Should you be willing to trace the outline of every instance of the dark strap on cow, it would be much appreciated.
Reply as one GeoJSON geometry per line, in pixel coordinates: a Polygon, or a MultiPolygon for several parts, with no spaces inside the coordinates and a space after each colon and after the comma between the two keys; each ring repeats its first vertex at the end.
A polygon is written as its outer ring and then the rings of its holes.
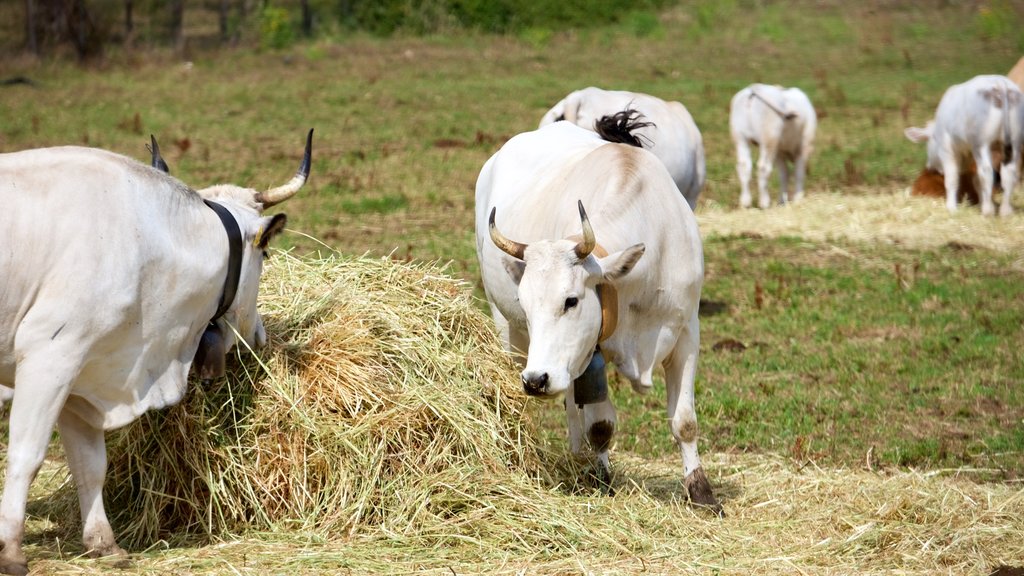
{"type": "Polygon", "coordinates": [[[216,213],[220,219],[228,236],[229,246],[228,273],[225,280],[219,305],[216,314],[210,319],[211,323],[221,317],[227,310],[235,298],[240,278],[242,260],[243,242],[241,232],[236,220],[227,208],[215,202],[203,199],[204,203],[216,213]]]}

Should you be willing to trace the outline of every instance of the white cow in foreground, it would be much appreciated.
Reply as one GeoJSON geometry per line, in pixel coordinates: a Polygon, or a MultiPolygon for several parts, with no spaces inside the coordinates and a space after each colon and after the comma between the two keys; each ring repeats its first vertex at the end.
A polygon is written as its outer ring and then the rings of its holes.
{"type": "Polygon", "coordinates": [[[511,138],[483,167],[476,184],[476,240],[483,284],[496,325],[509,350],[526,356],[522,379],[526,394],[543,397],[564,396],[572,452],[581,452],[584,431],[596,454],[604,477],[610,477],[608,454],[616,421],[616,411],[609,400],[577,407],[573,388],[598,348],[639,393],[651,391],[654,371],[659,364],[665,369],[668,423],[681,452],[687,489],[691,501],[721,511],[698,457],[694,388],[699,345],[698,307],[704,272],[702,244],[694,214],[677,189],[665,167],[652,153],[637,147],[608,141],[628,139],[627,112],[599,123],[598,133],[561,121],[511,138]]]}
{"type": "Polygon", "coordinates": [[[927,168],[942,173],[944,177],[947,209],[951,212],[956,212],[958,187],[961,171],[966,172],[970,157],[974,160],[979,188],[982,215],[995,215],[995,207],[992,197],[993,179],[992,146],[1003,150],[1000,177],[1003,194],[999,212],[1002,217],[1012,214],[1011,196],[1019,175],[1024,131],[1024,107],[1021,90],[1007,77],[996,75],[982,75],[948,88],[940,101],[933,120],[925,128],[912,127],[905,130],[906,137],[916,143],[927,142],[927,168]]]}
{"type": "Polygon", "coordinates": [[[85,550],[93,556],[125,553],[116,543],[101,500],[106,467],[104,432],[130,423],[147,410],[177,403],[185,392],[188,373],[194,362],[205,379],[223,371],[224,354],[236,343],[235,331],[252,347],[262,346],[267,339],[256,305],[265,247],[286,224],[286,215],[262,216],[263,210],[294,195],[308,178],[312,130],[298,174],[285,185],[262,192],[231,185],[217,185],[197,192],[157,169],[104,150],[61,146],[0,155],[0,277],[0,388],[12,398],[4,485],[0,511],[0,572],[25,575],[28,566],[22,547],[27,494],[42,461],[56,423],[79,495],[85,550]]]}
{"type": "Polygon", "coordinates": [[[706,174],[704,147],[701,134],[691,115],[682,103],[674,101],[665,101],[647,94],[624,91],[611,91],[590,87],[571,93],[549,110],[543,117],[540,123],[541,128],[558,120],[565,120],[592,131],[599,118],[629,109],[637,110],[650,125],[637,127],[633,132],[639,139],[643,147],[650,150],[663,162],[691,209],[695,210],[698,198],[704,186],[706,174]]]}
{"type": "Polygon", "coordinates": [[[737,156],[737,171],[741,184],[740,206],[744,208],[750,207],[752,202],[750,184],[752,167],[751,146],[759,146],[759,156],[757,164],[758,206],[764,210],[771,205],[768,183],[773,166],[778,170],[780,186],[780,204],[788,203],[789,162],[793,164],[795,175],[794,202],[803,198],[805,177],[808,160],[813,150],[817,121],[816,112],[806,94],[797,88],[785,89],[776,85],[754,84],[739,91],[731,101],[730,130],[737,156]]]}

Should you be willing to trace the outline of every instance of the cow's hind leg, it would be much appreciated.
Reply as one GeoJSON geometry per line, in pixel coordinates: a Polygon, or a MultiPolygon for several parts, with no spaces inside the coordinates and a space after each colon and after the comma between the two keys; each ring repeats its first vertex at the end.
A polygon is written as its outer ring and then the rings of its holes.
{"type": "Polygon", "coordinates": [[[71,383],[77,375],[77,363],[66,354],[67,350],[58,350],[50,346],[43,346],[21,359],[16,369],[15,386],[10,412],[6,472],[0,509],[0,572],[8,574],[27,574],[27,561],[22,550],[26,506],[29,488],[45,457],[49,440],[59,413],[66,399],[71,383]]]}
{"type": "Polygon", "coordinates": [[[792,200],[797,203],[804,198],[804,188],[808,159],[808,153],[805,151],[801,151],[801,153],[796,156],[794,169],[795,175],[795,188],[792,200]]]}
{"type": "Polygon", "coordinates": [[[750,145],[746,140],[737,138],[735,142],[737,157],[737,173],[741,186],[740,204],[741,208],[749,208],[752,203],[750,188],[752,164],[750,145]]]}
{"type": "Polygon", "coordinates": [[[695,313],[688,325],[681,333],[675,349],[664,362],[667,394],[667,411],[672,434],[681,452],[684,470],[684,483],[691,501],[695,504],[709,508],[718,514],[722,514],[722,507],[714,495],[711,485],[701,465],[697,446],[698,430],[694,401],[694,388],[699,346],[699,322],[695,313]]]}
{"type": "Polygon", "coordinates": [[[117,544],[105,512],[102,497],[102,491],[107,465],[105,445],[104,431],[94,427],[81,418],[74,410],[77,398],[72,397],[68,402],[58,419],[58,427],[65,450],[68,464],[77,488],[83,527],[83,545],[88,555],[94,557],[126,554],[117,544]]]}
{"type": "Polygon", "coordinates": [[[784,205],[789,202],[789,167],[784,156],[780,154],[777,156],[775,164],[778,174],[780,190],[779,193],[780,197],[779,204],[784,205]]]}
{"type": "MultiPolygon", "coordinates": [[[[988,146],[983,146],[974,154],[974,158],[976,165],[976,171],[980,187],[979,191],[981,203],[981,210],[983,215],[990,216],[995,214],[995,206],[993,200],[993,169],[991,159],[990,151],[988,146]]],[[[957,186],[959,183],[959,178],[957,178],[957,186]]]]}
{"type": "Polygon", "coordinates": [[[1019,149],[1015,148],[1011,151],[1010,158],[1005,158],[1000,168],[1000,178],[1003,189],[1003,194],[998,214],[1004,218],[1013,214],[1013,209],[1011,203],[1011,197],[1016,184],[1020,168],[1020,159],[1021,153],[1019,149]]]}
{"type": "Polygon", "coordinates": [[[760,146],[757,167],[757,175],[759,196],[758,205],[760,209],[769,209],[771,204],[769,190],[769,181],[773,167],[775,163],[777,153],[775,149],[777,143],[769,142],[762,142],[760,146]]]}

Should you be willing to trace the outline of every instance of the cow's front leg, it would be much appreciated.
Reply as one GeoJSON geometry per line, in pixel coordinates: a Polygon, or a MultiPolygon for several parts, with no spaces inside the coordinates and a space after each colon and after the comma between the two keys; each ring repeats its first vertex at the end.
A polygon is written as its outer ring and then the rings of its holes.
{"type": "Polygon", "coordinates": [[[672,434],[681,452],[684,471],[684,483],[691,501],[695,504],[706,507],[717,513],[722,515],[722,507],[715,496],[709,481],[702,468],[697,448],[698,428],[694,405],[694,386],[699,346],[699,322],[696,313],[681,333],[674,352],[664,361],[667,395],[667,411],[672,434]]]}
{"type": "Polygon", "coordinates": [[[104,431],[93,427],[80,417],[73,411],[75,398],[70,398],[58,420],[58,427],[65,450],[69,467],[77,489],[83,526],[83,545],[88,555],[94,557],[126,554],[117,544],[106,515],[102,499],[102,491],[106,470],[106,459],[104,431]]]}

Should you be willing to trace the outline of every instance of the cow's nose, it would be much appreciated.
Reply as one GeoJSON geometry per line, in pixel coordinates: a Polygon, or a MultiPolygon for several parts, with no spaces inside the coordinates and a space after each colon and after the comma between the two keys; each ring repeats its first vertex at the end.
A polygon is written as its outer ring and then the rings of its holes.
{"type": "Polygon", "coordinates": [[[524,372],[522,375],[523,386],[526,394],[535,396],[544,394],[548,386],[549,380],[549,376],[546,372],[540,373],[530,373],[524,372]]]}

